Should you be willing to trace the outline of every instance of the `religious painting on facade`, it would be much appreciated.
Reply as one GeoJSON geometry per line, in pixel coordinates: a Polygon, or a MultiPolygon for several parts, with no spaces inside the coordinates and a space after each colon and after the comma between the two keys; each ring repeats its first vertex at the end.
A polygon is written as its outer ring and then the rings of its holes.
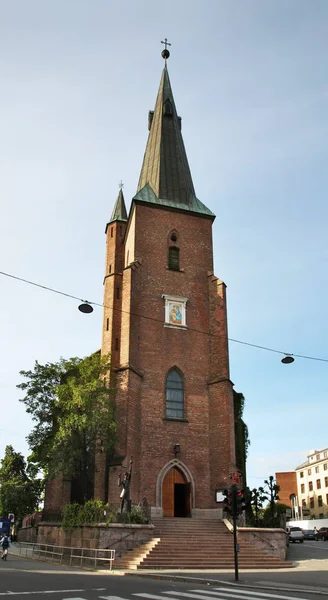
{"type": "Polygon", "coordinates": [[[175,325],[182,325],[182,318],[183,306],[180,302],[180,304],[173,302],[169,302],[169,320],[170,324],[175,325]]]}
{"type": "Polygon", "coordinates": [[[162,295],[165,300],[165,326],[177,327],[186,328],[186,308],[187,298],[175,297],[174,296],[162,295]]]}

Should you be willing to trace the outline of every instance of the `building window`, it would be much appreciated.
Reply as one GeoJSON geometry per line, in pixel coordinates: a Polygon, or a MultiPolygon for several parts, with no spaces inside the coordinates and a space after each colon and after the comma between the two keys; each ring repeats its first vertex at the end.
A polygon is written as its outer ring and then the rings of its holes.
{"type": "Polygon", "coordinates": [[[120,225],[119,228],[120,235],[122,238],[122,225],[120,225]]]}
{"type": "Polygon", "coordinates": [[[304,472],[302,472],[304,471],[300,472],[300,478],[303,478],[304,476],[304,472]]]}
{"type": "Polygon", "coordinates": [[[320,460],[320,454],[317,454],[316,456],[316,460],[320,460]]]}
{"type": "Polygon", "coordinates": [[[115,341],[115,350],[118,351],[119,349],[119,340],[116,336],[115,341]]]}
{"type": "Polygon", "coordinates": [[[326,494],[326,503],[328,506],[328,494],[326,494]]]}
{"type": "Polygon", "coordinates": [[[328,466],[328,465],[326,462],[323,466],[324,470],[327,470],[328,466]]]}
{"type": "Polygon", "coordinates": [[[306,500],[304,499],[302,499],[302,508],[306,508],[306,500]]]}
{"type": "Polygon", "coordinates": [[[328,487],[328,478],[326,475],[325,480],[325,487],[328,487]]]}
{"type": "Polygon", "coordinates": [[[179,255],[180,251],[179,248],[172,246],[173,247],[169,247],[168,258],[168,268],[171,270],[179,271],[180,269],[180,262],[179,255]]]}
{"type": "Polygon", "coordinates": [[[320,519],[324,518],[324,514],[322,513],[320,513],[319,516],[320,519]]]}
{"type": "Polygon", "coordinates": [[[163,295],[165,302],[165,327],[174,327],[179,328],[186,329],[186,304],[189,299],[175,296],[163,295]]]}
{"type": "Polygon", "coordinates": [[[111,237],[113,237],[113,227],[111,227],[111,237]]]}
{"type": "Polygon", "coordinates": [[[305,486],[303,483],[301,486],[301,493],[304,494],[305,492],[305,486]]]}
{"type": "Polygon", "coordinates": [[[324,455],[323,453],[324,458],[327,458],[327,451],[324,451],[324,455]]]}
{"type": "Polygon", "coordinates": [[[311,469],[308,469],[308,475],[311,475],[311,469]]]}
{"type": "Polygon", "coordinates": [[[313,509],[314,507],[314,499],[312,496],[310,499],[310,508],[313,509]]]}
{"type": "Polygon", "coordinates": [[[118,286],[116,289],[116,298],[119,299],[120,299],[120,289],[118,286]]]}
{"type": "Polygon", "coordinates": [[[322,480],[318,479],[316,481],[316,487],[317,489],[321,489],[321,481],[322,480]]]}
{"type": "Polygon", "coordinates": [[[166,417],[172,419],[184,419],[184,385],[183,378],[179,371],[175,368],[168,373],[166,380],[166,417]]]}
{"type": "Polygon", "coordinates": [[[107,318],[106,321],[106,329],[108,332],[109,328],[109,318],[107,318]]]}
{"type": "Polygon", "coordinates": [[[322,507],[323,506],[323,502],[322,497],[320,494],[318,497],[318,507],[322,507]]]}
{"type": "Polygon", "coordinates": [[[311,482],[309,482],[309,491],[313,491],[313,483],[311,482]]]}
{"type": "Polygon", "coordinates": [[[112,266],[110,263],[109,268],[109,272],[110,274],[112,270],[112,266]]]}
{"type": "Polygon", "coordinates": [[[315,472],[318,473],[319,473],[319,466],[316,466],[315,468],[315,472]]]}

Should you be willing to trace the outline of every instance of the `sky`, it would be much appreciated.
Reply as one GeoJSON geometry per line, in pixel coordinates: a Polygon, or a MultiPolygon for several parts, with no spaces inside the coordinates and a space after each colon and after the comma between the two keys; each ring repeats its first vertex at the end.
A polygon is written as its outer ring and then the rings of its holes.
{"type": "MultiPolygon", "coordinates": [[[[328,264],[327,226],[328,132],[328,4],[326,0],[170,0],[163,2],[132,0],[117,3],[111,0],[0,0],[0,201],[1,209],[0,270],[95,302],[102,303],[106,228],[122,179],[127,207],[136,190],[147,138],[148,110],[153,109],[163,66],[161,41],[166,37],[172,45],[168,67],[177,109],[183,120],[183,134],[197,197],[217,215],[213,227],[215,274],[227,284],[229,338],[285,352],[328,359],[328,264]]],[[[247,468],[248,485],[257,487],[274,472],[294,469],[305,460],[309,450],[327,448],[327,386],[328,362],[298,358],[290,365],[281,364],[282,355],[230,341],[231,378],[237,391],[245,395],[244,418],[249,428],[250,445],[247,468]]],[[[19,397],[20,370],[32,369],[36,359],[42,364],[73,356],[84,356],[100,348],[102,315],[100,307],[88,316],[77,311],[78,302],[0,275],[0,458],[8,443],[27,457],[29,450],[25,439],[33,425],[19,397]]]]}

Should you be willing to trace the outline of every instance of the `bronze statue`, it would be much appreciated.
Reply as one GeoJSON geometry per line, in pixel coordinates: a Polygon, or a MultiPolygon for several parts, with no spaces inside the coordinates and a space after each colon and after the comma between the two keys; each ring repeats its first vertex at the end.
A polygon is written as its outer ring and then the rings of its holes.
{"type": "Polygon", "coordinates": [[[120,495],[121,501],[121,514],[126,510],[129,514],[131,511],[130,486],[131,482],[132,468],[133,461],[131,458],[130,462],[130,466],[129,470],[124,473],[123,480],[121,477],[121,472],[119,475],[118,482],[118,486],[122,488],[120,495]]]}

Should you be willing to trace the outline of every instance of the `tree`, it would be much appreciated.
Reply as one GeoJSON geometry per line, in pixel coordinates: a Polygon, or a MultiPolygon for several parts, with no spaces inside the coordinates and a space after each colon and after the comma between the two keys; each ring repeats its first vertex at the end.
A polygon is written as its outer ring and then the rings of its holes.
{"type": "Polygon", "coordinates": [[[266,500],[266,496],[263,487],[259,487],[258,489],[256,488],[250,491],[250,501],[255,519],[255,525],[258,527],[260,524],[260,512],[262,512],[263,504],[264,500],[266,500]]]}
{"type": "Polygon", "coordinates": [[[7,445],[5,451],[5,457],[1,460],[0,475],[0,503],[2,516],[7,517],[9,513],[14,513],[16,523],[21,521],[23,517],[35,511],[38,507],[43,490],[44,484],[43,480],[29,475],[29,468],[22,454],[14,451],[14,449],[11,445],[7,445]]]}
{"type": "Polygon", "coordinates": [[[268,491],[262,490],[264,491],[265,497],[269,502],[271,519],[273,520],[275,516],[276,512],[276,503],[279,499],[278,493],[280,490],[280,486],[276,484],[276,483],[273,476],[271,475],[268,480],[264,480],[265,487],[268,491]]]}
{"type": "Polygon", "coordinates": [[[110,453],[114,446],[116,429],[111,391],[106,382],[106,376],[110,368],[109,356],[101,357],[99,352],[85,358],[60,359],[57,363],[40,364],[36,361],[33,371],[21,371],[20,373],[27,381],[16,386],[26,393],[22,400],[36,425],[27,439],[32,451],[34,463],[44,470],[48,478],[53,478],[60,472],[78,480],[81,488],[81,501],[88,499],[88,487],[92,477],[95,451],[106,451],[110,453]]]}

